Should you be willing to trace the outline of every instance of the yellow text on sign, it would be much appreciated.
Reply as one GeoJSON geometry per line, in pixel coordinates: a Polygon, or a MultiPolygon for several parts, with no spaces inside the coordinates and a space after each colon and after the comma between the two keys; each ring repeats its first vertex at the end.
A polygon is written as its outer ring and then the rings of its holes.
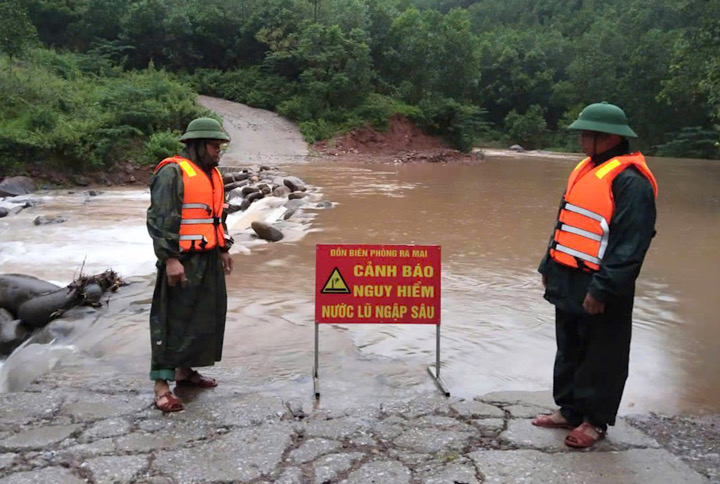
{"type": "MultiPolygon", "coordinates": [[[[356,277],[379,277],[396,278],[398,275],[398,266],[392,265],[379,265],[367,264],[365,265],[357,265],[353,266],[353,275],[356,277]]],[[[403,265],[400,272],[403,277],[413,277],[432,278],[434,275],[434,266],[423,266],[418,264],[414,266],[408,265],[403,265]]]]}

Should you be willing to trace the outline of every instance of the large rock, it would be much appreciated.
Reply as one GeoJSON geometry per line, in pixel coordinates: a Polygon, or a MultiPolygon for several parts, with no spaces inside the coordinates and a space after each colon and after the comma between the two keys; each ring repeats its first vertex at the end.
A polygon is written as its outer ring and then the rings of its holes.
{"type": "Polygon", "coordinates": [[[305,198],[307,195],[307,193],[303,192],[293,192],[288,195],[289,200],[300,199],[305,198]]]}
{"type": "Polygon", "coordinates": [[[283,179],[283,183],[294,192],[297,191],[301,191],[303,192],[307,190],[305,183],[297,177],[292,176],[288,176],[283,179]]]}
{"type": "Polygon", "coordinates": [[[242,196],[246,196],[250,194],[259,192],[260,190],[261,189],[255,186],[244,186],[246,187],[242,187],[241,192],[242,196]]]}
{"type": "Polygon", "coordinates": [[[31,335],[26,327],[22,325],[20,320],[12,320],[10,321],[0,321],[0,355],[8,355],[31,335]]]}
{"type": "Polygon", "coordinates": [[[283,185],[284,186],[277,186],[273,191],[273,195],[276,197],[284,197],[290,194],[292,192],[291,191],[288,187],[283,185]]]}
{"type": "Polygon", "coordinates": [[[0,218],[2,218],[8,215],[9,211],[8,209],[4,207],[0,207],[0,218]]]}
{"type": "Polygon", "coordinates": [[[239,198],[241,199],[243,197],[242,192],[239,188],[237,188],[230,190],[227,194],[227,198],[228,202],[233,201],[231,200],[239,198]]]}
{"type": "Polygon", "coordinates": [[[35,218],[33,222],[35,226],[39,225],[58,224],[63,223],[67,221],[66,217],[60,215],[56,216],[48,216],[42,215],[35,218]]]}
{"type": "Polygon", "coordinates": [[[36,278],[31,276],[16,274],[0,274],[0,306],[6,309],[12,313],[17,314],[19,307],[27,301],[37,296],[57,291],[61,287],[56,285],[36,278]]]}
{"type": "Polygon", "coordinates": [[[249,184],[249,180],[241,180],[243,181],[238,181],[230,183],[224,185],[224,191],[226,192],[235,191],[235,189],[244,187],[245,186],[249,184]]]}
{"type": "Polygon", "coordinates": [[[273,242],[281,240],[284,236],[281,231],[264,222],[256,221],[251,223],[251,227],[260,238],[273,242]]]}
{"type": "Polygon", "coordinates": [[[10,197],[32,193],[37,189],[35,183],[31,178],[23,176],[18,176],[14,177],[9,177],[0,182],[0,197],[5,197],[10,196],[10,197]]]}

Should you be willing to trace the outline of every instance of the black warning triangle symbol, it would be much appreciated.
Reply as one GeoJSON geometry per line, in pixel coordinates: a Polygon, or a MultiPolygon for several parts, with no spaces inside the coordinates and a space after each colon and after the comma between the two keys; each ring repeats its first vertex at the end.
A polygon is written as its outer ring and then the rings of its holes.
{"type": "Polygon", "coordinates": [[[330,275],[323,288],[320,293],[327,294],[349,294],[350,292],[349,288],[337,267],[336,267],[330,275]]]}

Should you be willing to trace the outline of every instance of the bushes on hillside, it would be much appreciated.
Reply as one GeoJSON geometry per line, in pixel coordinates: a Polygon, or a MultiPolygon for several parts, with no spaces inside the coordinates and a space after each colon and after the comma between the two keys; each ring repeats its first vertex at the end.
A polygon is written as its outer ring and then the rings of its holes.
{"type": "Polygon", "coordinates": [[[155,139],[147,150],[143,150],[144,143],[155,133],[184,129],[190,120],[208,112],[194,105],[195,93],[191,88],[174,80],[166,72],[150,69],[142,72],[120,73],[113,77],[100,77],[82,72],[83,55],[59,54],[47,50],[36,51],[19,62],[0,57],[0,96],[4,101],[0,107],[0,174],[18,170],[18,160],[47,163],[77,171],[107,166],[121,160],[136,159],[146,153],[155,152],[160,141],[155,139]]]}

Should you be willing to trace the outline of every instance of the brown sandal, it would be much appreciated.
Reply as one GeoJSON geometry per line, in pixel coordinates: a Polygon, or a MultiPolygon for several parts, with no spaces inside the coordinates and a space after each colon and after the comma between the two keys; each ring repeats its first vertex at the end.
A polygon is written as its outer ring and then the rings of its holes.
{"type": "Polygon", "coordinates": [[[212,378],[201,375],[198,371],[192,370],[188,377],[180,380],[176,380],[176,386],[188,386],[202,388],[212,388],[218,386],[218,384],[216,380],[212,378]]]}
{"type": "Polygon", "coordinates": [[[546,428],[550,428],[571,429],[574,427],[567,422],[557,422],[552,419],[553,414],[549,415],[538,415],[531,421],[532,425],[539,427],[546,428]]]}
{"type": "Polygon", "coordinates": [[[606,431],[594,426],[588,422],[583,422],[582,424],[571,431],[565,438],[565,444],[570,447],[577,448],[588,448],[593,446],[597,442],[604,439],[606,435],[606,431]],[[591,436],[586,433],[586,429],[593,429],[598,435],[598,437],[591,436]]]}
{"type": "Polygon", "coordinates": [[[155,397],[154,401],[155,407],[165,413],[172,412],[182,411],[184,408],[181,401],[176,397],[169,391],[155,397]],[[159,403],[164,398],[167,400],[163,403],[159,403]]]}

